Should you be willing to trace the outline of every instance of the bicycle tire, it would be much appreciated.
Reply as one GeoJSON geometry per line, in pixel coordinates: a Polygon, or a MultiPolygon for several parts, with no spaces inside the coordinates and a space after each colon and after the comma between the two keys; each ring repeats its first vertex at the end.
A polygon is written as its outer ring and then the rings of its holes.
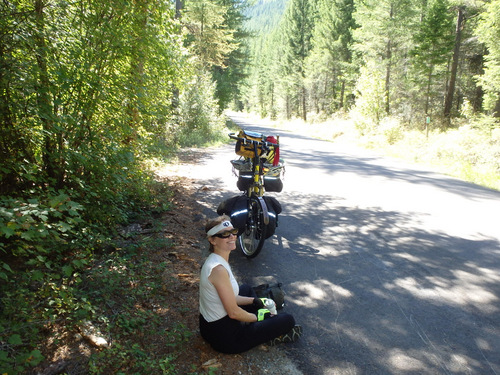
{"type": "Polygon", "coordinates": [[[264,210],[262,206],[266,202],[262,202],[257,197],[253,196],[248,199],[248,207],[249,213],[247,222],[244,230],[238,237],[236,242],[238,247],[247,258],[254,258],[259,254],[264,244],[266,237],[266,233],[267,227],[264,222],[264,210]]]}

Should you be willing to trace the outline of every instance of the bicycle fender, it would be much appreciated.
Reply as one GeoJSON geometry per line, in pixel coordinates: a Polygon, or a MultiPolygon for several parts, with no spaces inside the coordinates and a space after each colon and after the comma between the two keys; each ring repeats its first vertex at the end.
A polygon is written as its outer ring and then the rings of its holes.
{"type": "Polygon", "coordinates": [[[263,197],[266,202],[268,208],[269,218],[269,223],[266,229],[266,239],[274,235],[275,231],[278,226],[278,217],[282,210],[281,205],[277,199],[273,197],[269,196],[265,196],[263,197]]]}
{"type": "Polygon", "coordinates": [[[258,197],[258,199],[261,205],[263,213],[264,224],[267,225],[269,224],[269,214],[268,210],[267,205],[263,197],[258,197]]]}

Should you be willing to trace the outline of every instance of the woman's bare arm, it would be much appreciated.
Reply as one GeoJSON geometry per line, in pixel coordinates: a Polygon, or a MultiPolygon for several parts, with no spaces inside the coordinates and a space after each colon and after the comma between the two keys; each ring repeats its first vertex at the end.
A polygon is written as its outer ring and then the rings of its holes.
{"type": "MultiPolygon", "coordinates": [[[[244,322],[253,322],[257,321],[257,316],[246,311],[238,306],[238,302],[231,285],[228,272],[222,265],[214,267],[211,274],[208,279],[215,286],[223,305],[230,318],[233,319],[244,322]]],[[[254,300],[249,297],[243,297],[245,304],[250,304],[254,300]]]]}

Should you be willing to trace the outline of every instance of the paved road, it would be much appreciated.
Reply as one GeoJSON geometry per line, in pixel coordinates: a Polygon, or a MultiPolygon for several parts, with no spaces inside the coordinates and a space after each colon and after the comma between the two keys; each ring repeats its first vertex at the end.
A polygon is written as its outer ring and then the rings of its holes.
{"type": "MultiPolygon", "coordinates": [[[[231,260],[241,280],[254,284],[277,281],[283,282],[287,295],[285,311],[292,313],[305,330],[301,341],[285,348],[306,375],[327,374],[500,374],[500,193],[364,151],[339,148],[330,143],[281,131],[281,156],[286,160],[285,190],[276,196],[284,207],[276,234],[266,244],[257,258],[248,260],[238,253],[233,254],[231,260]]],[[[234,155],[232,145],[214,150],[212,157],[196,172],[210,189],[204,191],[201,201],[211,213],[222,199],[238,194],[229,161],[234,155]]],[[[265,128],[244,123],[243,118],[233,118],[246,129],[268,132],[265,128]]]]}

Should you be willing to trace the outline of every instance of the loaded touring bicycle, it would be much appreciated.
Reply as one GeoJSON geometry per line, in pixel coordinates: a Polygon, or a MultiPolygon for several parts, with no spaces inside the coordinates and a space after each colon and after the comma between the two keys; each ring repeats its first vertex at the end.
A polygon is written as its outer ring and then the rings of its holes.
{"type": "Polygon", "coordinates": [[[265,192],[281,192],[283,188],[282,176],[284,172],[284,165],[279,156],[279,136],[265,136],[260,133],[242,130],[238,134],[230,133],[229,138],[236,140],[235,152],[240,158],[232,161],[233,170],[238,178],[237,185],[242,194],[229,199],[221,203],[217,210],[218,214],[229,214],[234,227],[238,229],[237,247],[249,258],[255,258],[261,250],[265,240],[273,235],[278,224],[278,216],[281,212],[281,205],[275,197],[265,196],[265,192]]]}

